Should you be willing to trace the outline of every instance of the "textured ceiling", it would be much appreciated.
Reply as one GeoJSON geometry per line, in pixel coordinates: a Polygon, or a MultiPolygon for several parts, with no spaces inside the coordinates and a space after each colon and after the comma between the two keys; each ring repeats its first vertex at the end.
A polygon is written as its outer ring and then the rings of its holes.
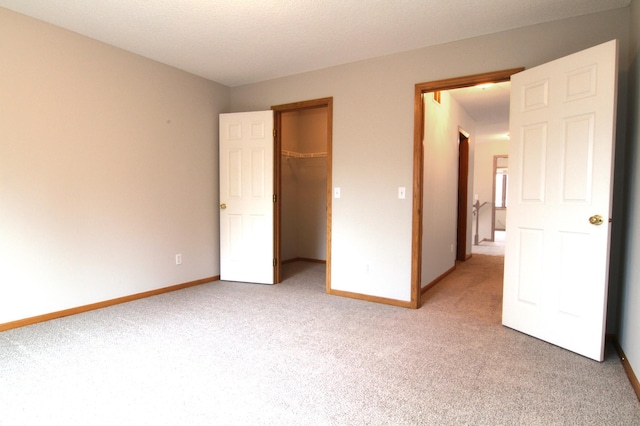
{"type": "Polygon", "coordinates": [[[494,122],[509,115],[510,91],[510,82],[502,82],[485,87],[484,85],[459,89],[448,90],[449,92],[456,100],[476,122],[482,123],[487,122],[494,122]]]}
{"type": "Polygon", "coordinates": [[[468,114],[473,118],[477,126],[474,132],[477,141],[487,141],[504,139],[509,130],[510,82],[501,82],[488,87],[478,86],[450,90],[448,91],[468,114]]]}
{"type": "Polygon", "coordinates": [[[0,6],[30,16],[232,87],[346,63],[543,22],[628,6],[631,0],[323,0],[21,0],[0,0],[0,6]]]}

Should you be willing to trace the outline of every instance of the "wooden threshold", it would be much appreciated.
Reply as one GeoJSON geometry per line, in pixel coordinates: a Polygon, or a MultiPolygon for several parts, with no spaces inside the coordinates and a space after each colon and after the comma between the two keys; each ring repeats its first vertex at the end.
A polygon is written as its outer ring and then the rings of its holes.
{"type": "Polygon", "coordinates": [[[136,300],[153,296],[178,290],[219,280],[221,276],[216,276],[188,282],[158,289],[121,297],[104,301],[72,308],[32,317],[0,324],[0,332],[29,325],[86,312],[136,300]]]}

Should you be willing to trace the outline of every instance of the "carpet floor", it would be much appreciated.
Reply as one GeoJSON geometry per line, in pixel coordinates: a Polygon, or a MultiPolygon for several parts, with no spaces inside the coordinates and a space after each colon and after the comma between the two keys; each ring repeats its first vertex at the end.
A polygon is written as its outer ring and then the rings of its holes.
{"type": "Polygon", "coordinates": [[[226,282],[215,282],[132,302],[0,333],[0,425],[210,425],[214,424],[291,425],[427,425],[455,424],[476,425],[640,425],[640,405],[616,354],[608,348],[606,361],[597,363],[500,325],[502,257],[475,255],[425,295],[423,308],[414,310],[327,295],[324,291],[324,265],[298,262],[286,266],[283,284],[268,286],[226,282]]]}

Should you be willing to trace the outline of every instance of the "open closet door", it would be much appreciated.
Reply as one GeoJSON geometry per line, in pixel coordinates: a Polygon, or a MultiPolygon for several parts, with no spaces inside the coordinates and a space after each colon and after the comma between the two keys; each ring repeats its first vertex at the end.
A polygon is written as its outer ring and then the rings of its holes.
{"type": "Polygon", "coordinates": [[[617,80],[617,42],[615,40],[512,76],[510,123],[511,140],[509,154],[510,181],[508,190],[509,208],[507,215],[508,228],[506,245],[502,324],[598,361],[603,361],[606,312],[612,187],[613,158],[617,80]]]}
{"type": "Polygon", "coordinates": [[[273,127],[274,123],[272,111],[260,111],[226,114],[219,114],[220,144],[220,275],[222,280],[269,284],[274,284],[274,146],[273,127]]]}

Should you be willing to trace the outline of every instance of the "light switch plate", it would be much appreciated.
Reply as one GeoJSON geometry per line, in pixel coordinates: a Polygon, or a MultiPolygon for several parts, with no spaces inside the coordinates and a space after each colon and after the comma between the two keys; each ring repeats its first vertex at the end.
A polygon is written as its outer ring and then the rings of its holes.
{"type": "Polygon", "coordinates": [[[336,198],[337,199],[341,197],[341,191],[340,187],[335,187],[334,190],[334,198],[336,198]]]}
{"type": "Polygon", "coordinates": [[[405,199],[406,197],[406,188],[404,187],[399,187],[398,190],[398,198],[401,199],[405,199]]]}

